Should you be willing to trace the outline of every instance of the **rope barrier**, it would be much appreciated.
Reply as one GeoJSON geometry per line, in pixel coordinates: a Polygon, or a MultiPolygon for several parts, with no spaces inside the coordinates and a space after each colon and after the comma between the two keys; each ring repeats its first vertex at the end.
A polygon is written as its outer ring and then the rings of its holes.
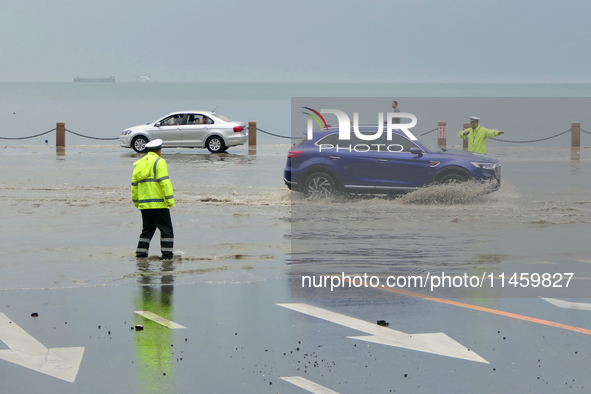
{"type": "Polygon", "coordinates": [[[424,136],[433,132],[439,129],[437,128],[435,128],[425,133],[421,134],[420,135],[420,136],[424,136]]]}
{"type": "Polygon", "coordinates": [[[263,130],[259,128],[257,128],[257,130],[269,135],[282,138],[293,139],[301,139],[301,137],[296,137],[284,136],[276,134],[271,133],[263,130]]]}
{"type": "Polygon", "coordinates": [[[41,133],[36,135],[24,137],[0,137],[0,139],[7,140],[20,140],[33,138],[47,134],[56,130],[54,129],[56,128],[52,129],[43,133],[41,133]]]}
{"type": "Polygon", "coordinates": [[[535,140],[523,141],[516,141],[504,140],[496,138],[489,138],[496,141],[511,143],[526,143],[537,142],[551,139],[562,135],[567,133],[571,131],[573,129],[569,129],[565,131],[556,135],[540,139],[535,140]]]}
{"type": "Polygon", "coordinates": [[[112,138],[103,138],[88,136],[77,133],[67,129],[64,129],[68,132],[75,135],[86,138],[98,140],[118,140],[119,138],[120,137],[112,138]]]}
{"type": "MultiPolygon", "coordinates": [[[[558,137],[572,131],[572,129],[568,129],[568,130],[552,136],[534,140],[518,141],[505,140],[497,138],[490,138],[490,139],[501,142],[512,143],[530,143],[543,141],[558,137]]],[[[41,136],[52,132],[56,130],[55,128],[42,133],[30,136],[22,137],[0,137],[1,140],[21,140],[33,138],[41,136]]],[[[67,129],[64,130],[70,133],[84,138],[99,140],[118,140],[119,137],[110,138],[106,138],[94,137],[81,134],[75,132],[67,129]]],[[[285,136],[272,133],[266,131],[259,128],[257,130],[269,135],[281,138],[292,139],[299,139],[302,137],[297,137],[285,136]]],[[[424,136],[434,132],[438,130],[438,127],[419,135],[424,136]]],[[[581,129],[582,132],[589,134],[591,134],[591,132],[581,129]]]]}

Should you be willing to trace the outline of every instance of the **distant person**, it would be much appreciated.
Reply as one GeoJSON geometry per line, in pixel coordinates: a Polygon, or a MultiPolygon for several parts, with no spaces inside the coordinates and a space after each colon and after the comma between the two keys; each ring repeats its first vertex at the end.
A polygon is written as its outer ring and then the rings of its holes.
{"type": "Polygon", "coordinates": [[[143,224],[136,252],[136,257],[141,258],[148,257],[148,253],[150,242],[157,228],[160,229],[162,260],[169,260],[173,258],[173,228],[169,208],[175,206],[172,184],[169,178],[166,161],[160,157],[162,144],[162,139],[156,139],[144,145],[148,151],[144,157],[134,163],[131,187],[131,195],[133,203],[141,211],[143,224]]]}
{"type": "Polygon", "coordinates": [[[496,130],[489,129],[479,126],[479,118],[471,116],[470,119],[470,127],[459,133],[459,138],[464,139],[468,139],[468,151],[482,154],[486,154],[486,138],[496,137],[503,134],[505,132],[496,130]]]}
{"type": "MultiPolygon", "coordinates": [[[[398,107],[398,102],[396,101],[392,101],[391,108],[392,106],[392,112],[398,113],[401,112],[399,108],[398,107]]],[[[393,117],[392,119],[392,123],[395,124],[400,124],[400,118],[398,117],[393,117]]]]}
{"type": "Polygon", "coordinates": [[[194,123],[196,124],[200,124],[201,123],[199,118],[197,117],[195,117],[194,123]]]}

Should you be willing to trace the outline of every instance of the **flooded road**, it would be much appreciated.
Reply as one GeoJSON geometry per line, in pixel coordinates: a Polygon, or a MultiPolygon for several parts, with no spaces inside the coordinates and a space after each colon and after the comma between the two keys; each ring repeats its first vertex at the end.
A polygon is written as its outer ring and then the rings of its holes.
{"type": "MultiPolygon", "coordinates": [[[[137,156],[117,147],[68,148],[66,156],[58,157],[48,148],[31,149],[17,148],[7,149],[3,166],[7,175],[0,189],[0,202],[6,215],[3,230],[6,247],[1,251],[4,256],[19,256],[3,260],[11,274],[0,277],[0,288],[9,289],[22,286],[33,288],[123,284],[135,274],[135,246],[141,225],[141,217],[130,199],[130,175],[137,156]],[[37,268],[32,272],[26,264],[36,264],[37,268]]],[[[280,147],[250,158],[245,152],[213,155],[180,150],[163,156],[168,162],[177,204],[171,211],[175,230],[175,252],[183,266],[178,273],[212,269],[216,276],[225,274],[219,269],[223,260],[237,267],[251,264],[250,260],[261,260],[264,267],[276,257],[283,262],[285,253],[289,252],[289,216],[290,194],[276,177],[277,169],[271,164],[284,161],[286,147],[280,147]]],[[[151,255],[159,256],[159,250],[153,249],[151,255]]]]}
{"type": "MultiPolygon", "coordinates": [[[[337,197],[330,201],[310,200],[294,197],[292,207],[292,265],[299,274],[310,273],[331,275],[344,273],[355,274],[371,273],[383,277],[390,275],[425,275],[429,272],[460,274],[468,272],[497,276],[503,273],[562,272],[576,272],[581,277],[590,278],[588,235],[591,221],[591,185],[586,181],[591,175],[588,158],[571,162],[567,149],[524,148],[499,150],[491,153],[501,159],[503,176],[500,190],[490,194],[485,193],[485,186],[471,183],[430,187],[397,197],[385,196],[337,197]],[[575,261],[558,265],[549,263],[553,259],[575,261]]],[[[480,294],[484,297],[551,296],[557,289],[529,288],[517,292],[504,290],[480,294]]],[[[587,284],[578,280],[577,285],[562,293],[563,297],[588,297],[587,284]]],[[[470,296],[460,290],[455,297],[470,296]]]]}

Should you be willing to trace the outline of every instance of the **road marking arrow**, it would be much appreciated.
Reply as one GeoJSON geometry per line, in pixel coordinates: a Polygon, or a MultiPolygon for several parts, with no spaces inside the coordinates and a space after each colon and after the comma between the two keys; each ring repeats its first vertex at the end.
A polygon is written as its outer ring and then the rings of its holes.
{"type": "Polygon", "coordinates": [[[340,394],[337,392],[329,389],[304,378],[299,376],[293,376],[289,377],[281,377],[281,379],[286,381],[292,384],[308,391],[315,394],[340,394]]]}
{"type": "Polygon", "coordinates": [[[135,313],[164,326],[173,329],[179,329],[186,328],[186,327],[179,324],[166,319],[157,315],[152,312],[148,311],[134,311],[135,313]]]}
{"type": "Polygon", "coordinates": [[[0,350],[0,359],[2,359],[47,375],[70,382],[74,382],[80,366],[85,348],[81,347],[57,348],[47,348],[15,323],[8,318],[5,314],[0,313],[0,340],[6,344],[10,349],[0,350]]]}
{"type": "Polygon", "coordinates": [[[583,303],[566,301],[557,299],[540,297],[541,299],[561,308],[572,309],[587,310],[591,310],[591,303],[583,303]]]}
{"type": "Polygon", "coordinates": [[[408,334],[351,317],[301,303],[291,303],[289,304],[277,304],[277,305],[302,313],[370,334],[369,336],[353,336],[347,338],[360,340],[434,354],[477,362],[488,363],[487,361],[443,333],[408,334]]]}

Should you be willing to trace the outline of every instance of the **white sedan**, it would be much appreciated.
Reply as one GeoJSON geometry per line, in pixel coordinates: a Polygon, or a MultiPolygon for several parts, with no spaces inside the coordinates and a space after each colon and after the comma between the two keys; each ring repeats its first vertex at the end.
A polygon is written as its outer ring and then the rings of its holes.
{"type": "Polygon", "coordinates": [[[154,139],[162,139],[163,147],[170,148],[184,147],[193,148],[206,148],[213,153],[223,152],[229,147],[244,144],[248,141],[248,133],[245,122],[230,121],[227,117],[208,111],[183,111],[172,113],[154,122],[125,129],[120,136],[120,146],[134,149],[137,153],[146,151],[145,144],[154,139]]]}

